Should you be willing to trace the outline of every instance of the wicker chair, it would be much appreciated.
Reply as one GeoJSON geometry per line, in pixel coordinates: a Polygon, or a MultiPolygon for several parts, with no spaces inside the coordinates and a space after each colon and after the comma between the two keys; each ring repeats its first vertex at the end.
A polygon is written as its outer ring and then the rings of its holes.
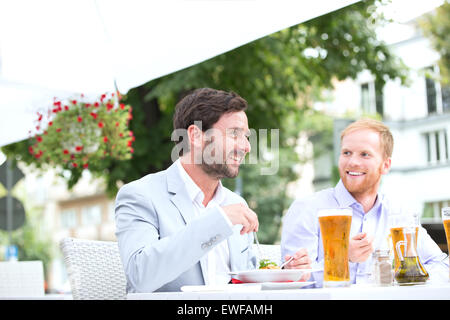
{"type": "Polygon", "coordinates": [[[63,253],[65,266],[66,266],[72,291],[73,300],[86,300],[90,299],[103,300],[111,300],[126,299],[126,279],[119,253],[117,242],[109,241],[104,241],[86,240],[71,238],[64,238],[60,243],[60,247],[63,253]]]}

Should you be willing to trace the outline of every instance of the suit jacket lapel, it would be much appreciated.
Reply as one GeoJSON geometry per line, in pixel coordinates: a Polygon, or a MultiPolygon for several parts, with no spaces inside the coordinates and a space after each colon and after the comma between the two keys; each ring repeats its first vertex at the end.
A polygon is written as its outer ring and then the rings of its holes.
{"type": "Polygon", "coordinates": [[[172,203],[176,206],[183,218],[186,224],[192,220],[194,216],[194,211],[192,202],[189,197],[183,182],[182,178],[179,173],[176,163],[173,163],[167,170],[167,180],[168,192],[174,194],[171,198],[172,203]]]}
{"type": "MultiPolygon", "coordinates": [[[[180,213],[186,225],[195,217],[192,201],[189,197],[182,178],[179,173],[179,170],[176,163],[173,163],[167,170],[167,180],[168,192],[174,195],[170,199],[176,207],[180,213]]],[[[201,269],[204,281],[206,284],[206,274],[207,266],[206,259],[207,255],[205,254],[200,260],[201,269]]]]}

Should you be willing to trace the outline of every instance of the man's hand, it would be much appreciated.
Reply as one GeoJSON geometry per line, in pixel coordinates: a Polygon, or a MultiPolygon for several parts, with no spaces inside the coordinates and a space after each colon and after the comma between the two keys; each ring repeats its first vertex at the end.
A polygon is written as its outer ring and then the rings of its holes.
{"type": "Polygon", "coordinates": [[[349,241],[349,262],[360,263],[366,261],[373,251],[374,250],[372,245],[374,238],[369,236],[365,233],[360,233],[352,237],[349,241]]]}
{"type": "MultiPolygon", "coordinates": [[[[294,259],[284,266],[284,268],[295,269],[311,269],[311,260],[308,255],[307,251],[305,248],[301,248],[293,255],[294,259]]],[[[300,280],[301,281],[305,281],[309,279],[311,275],[310,273],[305,273],[300,280]]],[[[284,262],[290,259],[292,255],[287,255],[286,254],[284,262]]]]}
{"type": "Polygon", "coordinates": [[[241,235],[251,232],[257,232],[259,227],[258,219],[256,213],[245,205],[240,203],[238,204],[234,204],[221,207],[230,220],[233,225],[240,224],[244,227],[241,230],[241,235]]]}

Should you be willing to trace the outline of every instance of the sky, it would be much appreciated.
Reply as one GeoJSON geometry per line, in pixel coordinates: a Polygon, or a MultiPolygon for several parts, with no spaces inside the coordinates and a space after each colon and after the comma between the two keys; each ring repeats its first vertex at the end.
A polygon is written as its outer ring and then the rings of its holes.
{"type": "Polygon", "coordinates": [[[444,0],[392,0],[392,4],[388,5],[385,13],[387,17],[392,19],[399,23],[406,22],[426,12],[430,11],[444,3],[444,0]]]}

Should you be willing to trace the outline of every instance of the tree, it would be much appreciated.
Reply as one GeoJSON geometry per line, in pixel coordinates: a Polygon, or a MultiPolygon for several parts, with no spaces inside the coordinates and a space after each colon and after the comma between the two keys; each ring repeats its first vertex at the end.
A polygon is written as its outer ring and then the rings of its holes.
{"type": "Polygon", "coordinates": [[[449,85],[450,83],[450,2],[446,0],[443,5],[437,8],[434,13],[425,15],[424,18],[419,21],[419,24],[425,34],[431,41],[433,47],[440,55],[439,65],[442,83],[449,85]]]}
{"type": "MultiPolygon", "coordinates": [[[[126,161],[108,160],[108,169],[104,173],[110,195],[115,195],[119,185],[165,168],[171,164],[170,154],[174,145],[170,138],[172,130],[172,117],[175,103],[190,90],[201,87],[210,87],[238,93],[249,102],[247,113],[250,127],[254,129],[279,129],[279,171],[273,176],[258,175],[259,169],[265,164],[243,166],[241,173],[243,184],[242,195],[258,214],[261,222],[261,242],[272,243],[277,239],[282,215],[292,200],[287,195],[287,185],[298,178],[292,167],[301,160],[294,150],[299,132],[305,128],[312,135],[316,129],[307,120],[316,113],[311,109],[312,102],[320,98],[321,90],[332,87],[334,79],[355,78],[360,71],[368,69],[375,75],[376,87],[382,87],[386,80],[396,78],[405,79],[404,65],[389,51],[386,45],[376,39],[375,26],[385,20],[377,9],[381,1],[361,1],[353,5],[270,35],[201,63],[147,83],[129,91],[123,102],[133,107],[133,119],[130,124],[135,136],[133,159],[126,161]]],[[[28,147],[19,145],[4,148],[7,154],[17,155],[28,147]]],[[[233,189],[235,181],[224,182],[233,189]]],[[[272,142],[269,134],[267,144],[272,142]]]]}

